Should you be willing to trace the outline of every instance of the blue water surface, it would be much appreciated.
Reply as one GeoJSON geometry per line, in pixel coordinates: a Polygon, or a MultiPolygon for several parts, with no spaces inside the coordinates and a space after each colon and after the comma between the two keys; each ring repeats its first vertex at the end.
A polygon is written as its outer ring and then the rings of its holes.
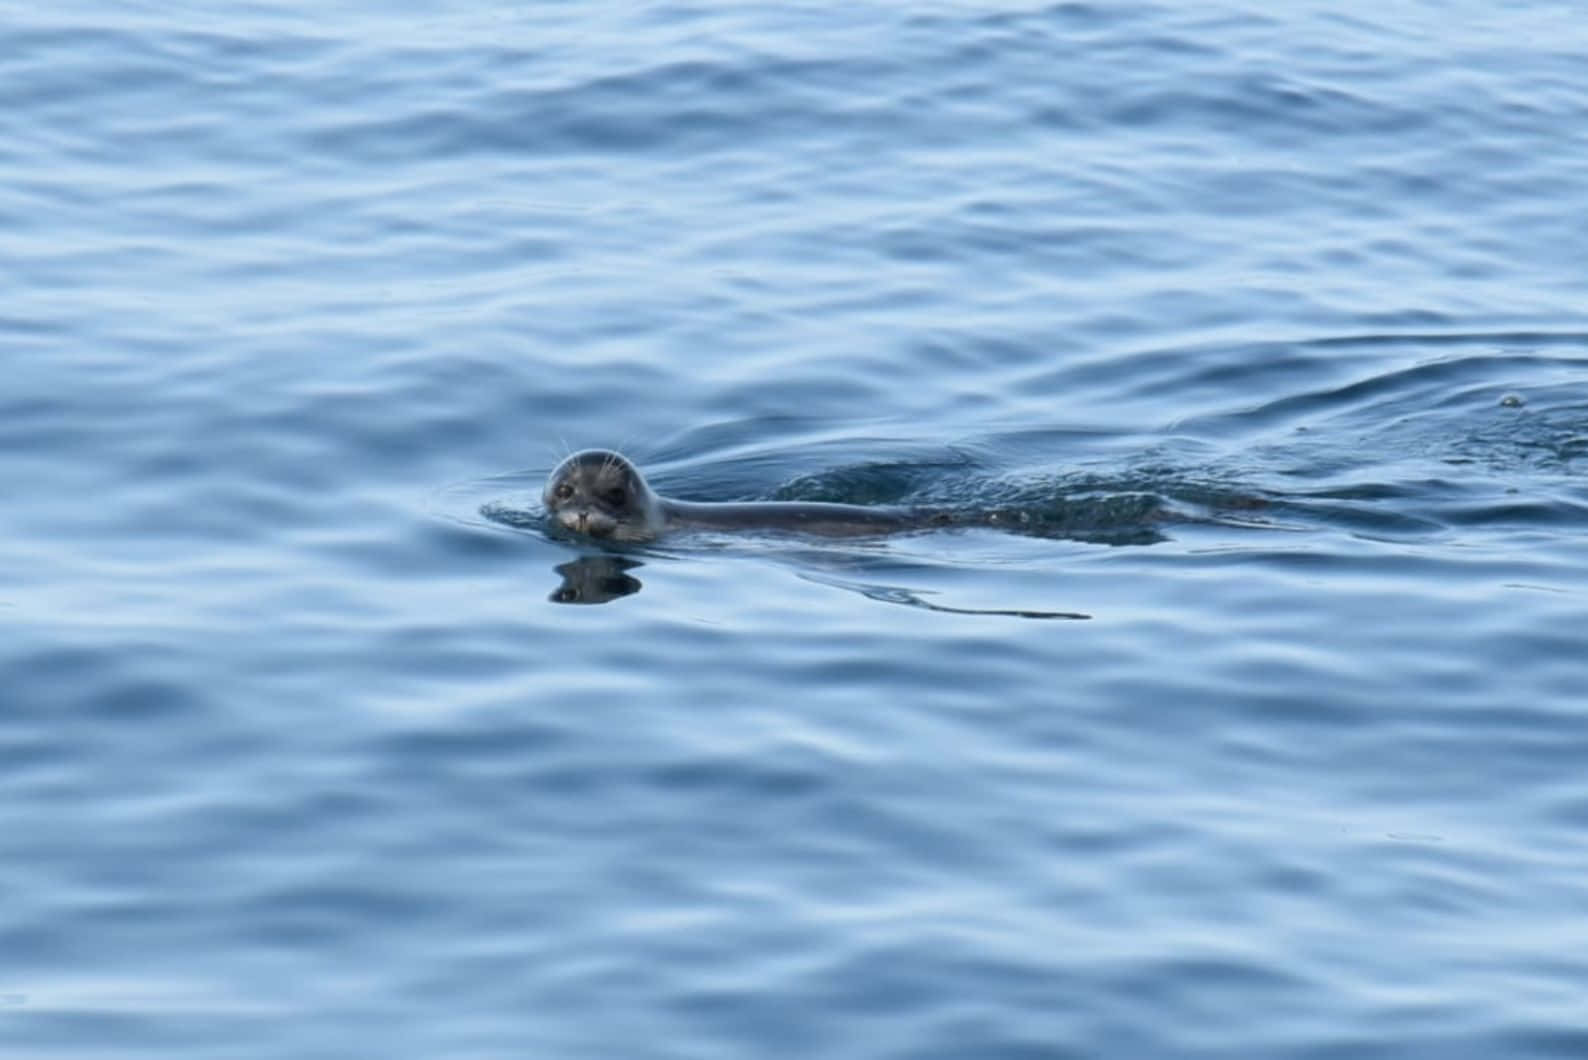
{"type": "Polygon", "coordinates": [[[1588,19],[1564,3],[965,3],[190,3],[0,4],[0,936],[0,1054],[7,1057],[1124,1058],[1577,1058],[1588,1054],[1588,107],[1588,19]],[[548,468],[581,446],[623,447],[664,493],[701,500],[808,499],[998,513],[1004,520],[860,541],[729,534],[614,551],[548,534],[537,497],[548,468]]]}

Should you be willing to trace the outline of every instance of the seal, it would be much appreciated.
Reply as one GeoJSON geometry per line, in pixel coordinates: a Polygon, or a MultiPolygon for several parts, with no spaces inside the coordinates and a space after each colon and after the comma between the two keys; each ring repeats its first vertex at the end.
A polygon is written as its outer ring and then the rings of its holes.
{"type": "Polygon", "coordinates": [[[869,507],[836,503],[781,501],[726,503],[689,502],[662,497],[653,491],[633,463],[614,451],[590,449],[570,455],[551,473],[543,492],[544,505],[558,527],[586,536],[625,542],[646,542],[678,531],[774,532],[839,537],[879,535],[943,524],[944,518],[900,507],[869,507]]]}

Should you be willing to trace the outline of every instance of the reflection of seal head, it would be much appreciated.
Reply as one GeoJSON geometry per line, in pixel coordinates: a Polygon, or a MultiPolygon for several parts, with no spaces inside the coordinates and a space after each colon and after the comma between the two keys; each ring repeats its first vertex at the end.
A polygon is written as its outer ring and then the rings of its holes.
{"type": "Polygon", "coordinates": [[[641,566],[638,562],[611,555],[584,555],[554,568],[563,578],[563,584],[548,597],[552,602],[568,604],[593,604],[604,603],[639,591],[643,584],[627,571],[641,566]]]}
{"type": "Polygon", "coordinates": [[[651,540],[665,529],[666,522],[661,503],[632,463],[615,451],[585,450],[568,457],[551,473],[543,493],[543,501],[548,511],[562,528],[586,535],[623,541],[651,540]]]}

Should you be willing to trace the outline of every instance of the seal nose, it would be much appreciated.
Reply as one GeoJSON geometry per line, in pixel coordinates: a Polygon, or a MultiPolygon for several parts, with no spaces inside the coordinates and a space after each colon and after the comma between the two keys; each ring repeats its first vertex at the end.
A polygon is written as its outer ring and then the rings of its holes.
{"type": "Polygon", "coordinates": [[[581,510],[576,517],[578,531],[582,533],[588,532],[588,527],[589,515],[588,511],[581,510]]]}

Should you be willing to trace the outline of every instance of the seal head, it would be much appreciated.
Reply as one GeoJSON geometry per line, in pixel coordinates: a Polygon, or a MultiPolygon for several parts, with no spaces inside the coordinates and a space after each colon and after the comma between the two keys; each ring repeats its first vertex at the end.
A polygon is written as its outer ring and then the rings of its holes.
{"type": "Polygon", "coordinates": [[[664,529],[666,522],[660,501],[631,462],[618,453],[606,450],[585,450],[568,457],[551,473],[543,492],[543,504],[557,524],[567,530],[592,537],[626,541],[641,541],[653,539],[664,529]]]}

